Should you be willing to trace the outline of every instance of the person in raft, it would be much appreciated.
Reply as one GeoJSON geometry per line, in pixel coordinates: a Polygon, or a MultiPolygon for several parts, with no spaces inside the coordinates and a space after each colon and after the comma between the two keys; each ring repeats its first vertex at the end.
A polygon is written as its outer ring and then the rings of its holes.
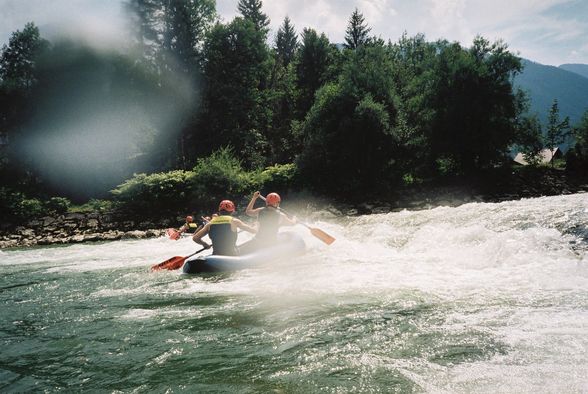
{"type": "Polygon", "coordinates": [[[229,200],[224,200],[220,202],[217,216],[213,215],[212,219],[207,223],[198,231],[193,236],[193,241],[207,248],[213,247],[213,255],[223,255],[234,256],[238,254],[236,246],[237,236],[237,229],[241,229],[252,233],[256,233],[256,229],[246,224],[240,220],[232,216],[235,211],[235,206],[233,202],[229,200]],[[212,242],[212,246],[202,239],[207,233],[212,242]]]}
{"type": "Polygon", "coordinates": [[[268,194],[265,199],[265,207],[254,208],[255,203],[260,196],[260,192],[256,191],[253,195],[246,209],[246,214],[253,217],[257,217],[258,221],[257,232],[254,238],[239,247],[239,254],[247,254],[276,242],[279,227],[284,226],[294,226],[297,222],[295,217],[291,218],[280,212],[279,207],[282,198],[277,193],[273,192],[268,194]]]}
{"type": "Polygon", "coordinates": [[[202,228],[206,222],[210,220],[209,218],[203,218],[203,224],[199,224],[194,221],[193,216],[186,216],[185,222],[178,230],[171,228],[167,229],[167,234],[170,239],[176,240],[180,239],[182,233],[194,234],[202,228]]]}

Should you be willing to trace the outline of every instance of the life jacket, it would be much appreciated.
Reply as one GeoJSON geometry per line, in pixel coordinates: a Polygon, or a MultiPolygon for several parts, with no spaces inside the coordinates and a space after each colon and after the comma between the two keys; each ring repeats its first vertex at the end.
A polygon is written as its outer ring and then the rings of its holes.
{"type": "Polygon", "coordinates": [[[210,222],[209,232],[208,235],[212,241],[213,251],[212,255],[225,255],[232,256],[237,255],[236,245],[237,237],[237,232],[233,231],[232,230],[231,224],[233,217],[226,215],[214,217],[210,222]]]}
{"type": "Polygon", "coordinates": [[[264,207],[259,211],[258,216],[259,225],[257,233],[255,239],[263,243],[270,243],[276,241],[280,222],[280,212],[276,209],[272,207],[264,207]]]}
{"type": "Polygon", "coordinates": [[[187,226],[187,230],[184,232],[189,233],[195,233],[199,227],[199,225],[198,224],[193,222],[189,223],[187,223],[186,221],[185,226],[187,226]]]}

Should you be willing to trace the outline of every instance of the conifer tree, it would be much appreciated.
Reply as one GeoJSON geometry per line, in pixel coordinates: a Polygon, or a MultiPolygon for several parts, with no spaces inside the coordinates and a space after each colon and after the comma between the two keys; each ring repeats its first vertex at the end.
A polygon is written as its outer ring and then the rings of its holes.
{"type": "Polygon", "coordinates": [[[277,33],[276,40],[276,51],[278,59],[279,59],[284,67],[287,67],[293,59],[295,55],[296,50],[298,46],[298,42],[296,33],[294,27],[291,22],[288,16],[286,16],[282,25],[279,29],[277,33]]]}
{"type": "Polygon", "coordinates": [[[296,71],[298,94],[298,103],[297,105],[299,118],[303,118],[312,105],[316,91],[329,79],[329,68],[332,63],[332,49],[328,39],[323,32],[320,36],[314,29],[306,28],[302,31],[301,45],[297,55],[296,64],[296,71]]]}
{"type": "MultiPolygon", "coordinates": [[[[569,116],[560,122],[559,115],[558,99],[554,99],[553,103],[548,116],[548,121],[545,139],[546,147],[552,151],[554,151],[559,145],[563,143],[570,133],[569,116]]],[[[552,159],[551,163],[554,167],[554,162],[552,159]]]]}
{"type": "Polygon", "coordinates": [[[371,30],[365,22],[363,14],[360,13],[356,7],[349,20],[348,26],[346,30],[345,41],[347,42],[343,45],[348,49],[353,50],[359,48],[358,47],[369,43],[369,39],[368,35],[371,30]]]}
{"type": "Polygon", "coordinates": [[[255,167],[264,164],[267,148],[265,136],[271,116],[271,107],[266,104],[266,86],[269,73],[269,51],[264,39],[264,33],[256,28],[251,20],[237,17],[228,25],[218,24],[212,29],[205,44],[204,52],[206,60],[204,70],[206,81],[204,96],[206,112],[202,117],[201,127],[198,128],[198,146],[201,150],[199,154],[206,154],[223,146],[232,146],[246,166],[255,167]]]}
{"type": "Polygon", "coordinates": [[[268,26],[270,22],[268,16],[261,11],[262,7],[262,0],[239,0],[238,6],[238,10],[244,18],[253,22],[257,30],[264,32],[266,35],[268,31],[267,25],[268,26]]]}

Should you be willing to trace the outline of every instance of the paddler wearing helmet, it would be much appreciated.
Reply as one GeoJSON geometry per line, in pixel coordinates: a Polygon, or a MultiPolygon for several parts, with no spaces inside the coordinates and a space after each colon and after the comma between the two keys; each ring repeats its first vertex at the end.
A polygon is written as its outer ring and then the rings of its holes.
{"type": "Polygon", "coordinates": [[[231,216],[236,212],[235,204],[229,200],[224,200],[219,203],[218,214],[215,216],[198,231],[193,235],[193,241],[207,248],[213,247],[213,255],[225,255],[232,256],[237,255],[236,240],[237,242],[237,230],[241,229],[252,233],[256,233],[256,229],[244,223],[240,220],[231,216]],[[213,244],[209,244],[202,239],[207,234],[213,244]]]}
{"type": "Polygon", "coordinates": [[[179,230],[180,233],[184,233],[184,232],[188,233],[193,234],[199,230],[200,227],[201,229],[202,224],[200,225],[194,221],[194,220],[193,216],[188,215],[190,216],[186,216],[185,221],[185,222],[179,230]]]}
{"type": "Polygon", "coordinates": [[[177,230],[173,228],[168,228],[166,232],[170,239],[176,240],[180,239],[181,235],[184,233],[193,234],[200,230],[204,224],[207,220],[203,218],[203,224],[199,224],[195,222],[193,216],[188,215],[185,219],[185,223],[177,230]]]}
{"type": "Polygon", "coordinates": [[[257,232],[254,238],[250,241],[244,244],[239,247],[239,254],[247,254],[276,242],[279,227],[284,226],[290,226],[294,225],[298,222],[295,217],[291,218],[285,215],[278,209],[281,202],[281,198],[279,194],[274,192],[268,194],[265,198],[265,207],[254,208],[256,202],[261,194],[257,190],[253,195],[247,207],[246,212],[247,215],[258,219],[257,232]]]}

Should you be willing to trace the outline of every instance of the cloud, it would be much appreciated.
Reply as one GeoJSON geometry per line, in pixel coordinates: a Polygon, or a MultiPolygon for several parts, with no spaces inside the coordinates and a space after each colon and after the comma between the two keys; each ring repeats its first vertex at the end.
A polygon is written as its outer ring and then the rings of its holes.
{"type": "MultiPolygon", "coordinates": [[[[571,0],[536,0],[524,1],[502,0],[360,0],[329,1],[322,0],[309,1],[267,0],[264,4],[264,10],[272,21],[272,27],[276,30],[286,14],[290,16],[299,32],[306,26],[326,33],[332,42],[342,42],[350,15],[356,7],[362,12],[374,35],[395,41],[406,31],[410,36],[421,32],[430,40],[445,39],[469,45],[477,34],[492,40],[503,39],[514,52],[518,52],[524,57],[547,64],[557,65],[569,61],[573,49],[585,54],[582,58],[575,54],[574,60],[588,63],[588,54],[580,50],[584,43],[583,37],[588,36],[588,29],[582,17],[588,14],[587,6],[582,2],[571,0]]],[[[237,0],[219,0],[219,4],[224,3],[237,4],[237,0]]]]}
{"type": "MultiPolygon", "coordinates": [[[[542,63],[556,65],[570,61],[571,52],[575,49],[574,61],[588,63],[588,52],[582,48],[588,35],[588,25],[584,20],[588,12],[588,1],[578,0],[346,0],[263,0],[263,10],[271,19],[272,39],[285,16],[289,16],[299,33],[305,28],[309,27],[326,34],[332,42],[343,42],[349,18],[355,8],[362,12],[373,34],[386,40],[396,41],[405,30],[409,35],[424,33],[428,40],[446,39],[468,45],[478,33],[491,40],[504,39],[512,50],[520,52],[523,56],[542,63]]],[[[89,37],[98,38],[104,43],[120,42],[122,27],[121,0],[0,0],[0,40],[7,41],[10,32],[23,27],[26,22],[33,21],[40,26],[55,24],[63,26],[76,25],[89,37]]],[[[217,11],[226,23],[238,15],[237,8],[238,0],[217,0],[217,11]]]]}
{"type": "Polygon", "coordinates": [[[121,1],[83,0],[0,0],[0,42],[7,42],[12,32],[22,29],[26,23],[33,22],[38,26],[43,37],[51,39],[60,36],[65,36],[69,38],[77,38],[93,44],[97,47],[113,48],[124,42],[121,38],[126,36],[126,28],[121,1]]]}

